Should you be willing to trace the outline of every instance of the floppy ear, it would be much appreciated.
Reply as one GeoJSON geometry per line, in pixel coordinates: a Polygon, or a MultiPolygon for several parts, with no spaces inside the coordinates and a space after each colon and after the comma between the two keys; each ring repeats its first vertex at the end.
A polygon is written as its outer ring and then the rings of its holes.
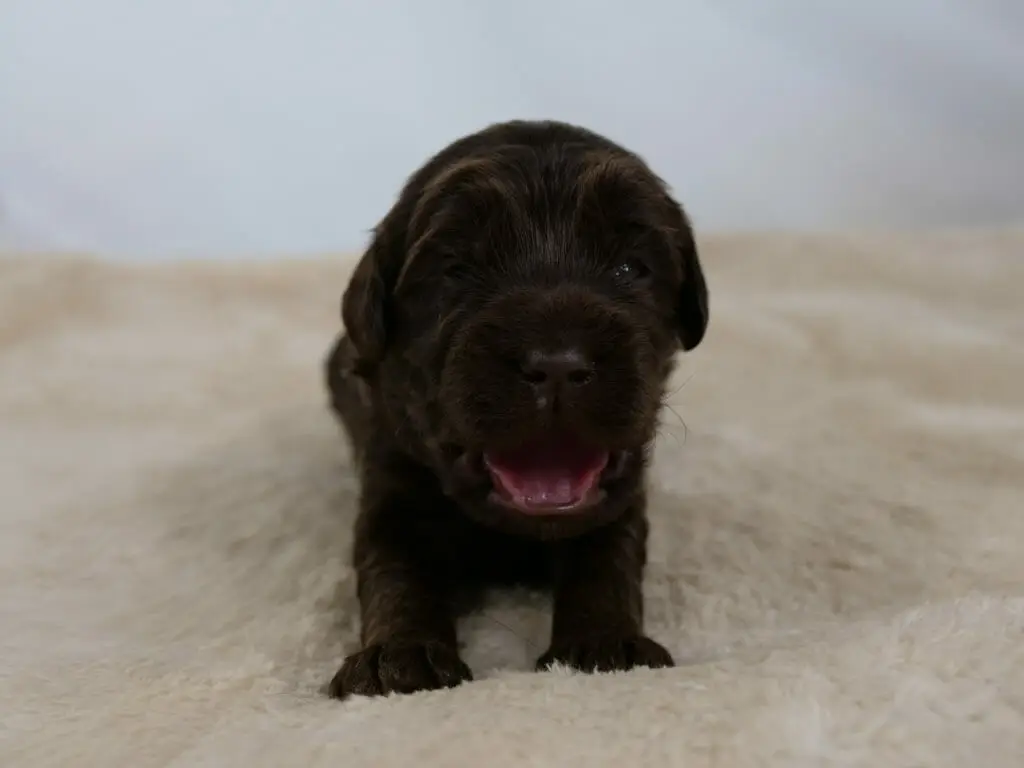
{"type": "Polygon", "coordinates": [[[356,351],[355,368],[356,372],[367,372],[377,365],[383,357],[387,347],[391,310],[391,294],[401,265],[402,253],[394,250],[395,237],[386,223],[378,228],[370,245],[357,264],[342,297],[341,314],[345,330],[356,351]]]}
{"type": "Polygon", "coordinates": [[[707,285],[704,277],[692,228],[685,213],[677,206],[681,218],[673,237],[678,257],[681,261],[683,280],[677,297],[676,318],[678,335],[684,350],[689,351],[698,346],[704,337],[709,320],[709,306],[707,285]]]}

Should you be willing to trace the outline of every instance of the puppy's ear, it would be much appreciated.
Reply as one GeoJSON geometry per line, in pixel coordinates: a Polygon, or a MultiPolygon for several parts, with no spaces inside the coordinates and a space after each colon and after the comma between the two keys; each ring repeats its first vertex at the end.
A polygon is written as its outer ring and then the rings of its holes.
{"type": "Polygon", "coordinates": [[[698,346],[704,337],[709,321],[709,302],[708,291],[691,225],[684,211],[676,204],[679,218],[673,237],[677,258],[681,258],[682,282],[677,298],[676,317],[678,335],[684,350],[689,351],[698,346]]]}
{"type": "Polygon", "coordinates": [[[401,266],[402,252],[394,250],[395,237],[386,220],[375,232],[373,240],[357,264],[342,297],[341,314],[345,330],[356,352],[355,368],[356,372],[367,372],[377,365],[383,357],[387,348],[391,311],[391,294],[401,266]]]}

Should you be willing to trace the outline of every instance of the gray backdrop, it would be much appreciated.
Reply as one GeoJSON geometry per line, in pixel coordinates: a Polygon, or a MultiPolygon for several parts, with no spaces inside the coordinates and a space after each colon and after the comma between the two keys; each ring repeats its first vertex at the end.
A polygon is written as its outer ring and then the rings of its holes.
{"type": "Polygon", "coordinates": [[[553,117],[586,123],[642,152],[672,184],[702,229],[917,227],[983,225],[1024,220],[1024,4],[1016,0],[893,0],[855,3],[818,0],[578,0],[430,0],[0,0],[0,245],[32,248],[96,249],[139,258],[291,252],[359,247],[409,171],[443,143],[492,121],[515,116],[553,117]]]}

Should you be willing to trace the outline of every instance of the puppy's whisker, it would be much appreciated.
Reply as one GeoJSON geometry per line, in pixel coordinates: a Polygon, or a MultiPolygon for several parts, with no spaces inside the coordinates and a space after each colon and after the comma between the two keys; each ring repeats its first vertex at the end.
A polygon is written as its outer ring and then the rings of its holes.
{"type": "MultiPolygon", "coordinates": [[[[685,421],[670,401],[677,394],[692,380],[696,373],[695,371],[687,377],[674,389],[670,392],[668,392],[662,397],[661,402],[663,407],[674,415],[682,428],[684,432],[683,439],[684,446],[688,436],[688,426],[685,421]]],[[[663,424],[661,426],[668,426],[663,424]]]]}
{"type": "MultiPolygon", "coordinates": [[[[684,431],[683,440],[683,444],[685,444],[688,434],[688,426],[677,410],[668,402],[664,402],[663,406],[675,416],[684,431]]],[[[662,424],[663,427],[668,425],[662,424]]]]}
{"type": "Polygon", "coordinates": [[[674,406],[667,402],[663,402],[663,407],[674,415],[679,422],[681,426],[685,426],[685,422],[679,413],[674,406]]]}
{"type": "Polygon", "coordinates": [[[669,426],[668,425],[661,424],[657,430],[657,435],[666,435],[671,437],[675,441],[677,445],[680,445],[678,438],[674,432],[670,429],[665,427],[669,426]]]}
{"type": "Polygon", "coordinates": [[[692,373],[673,390],[665,395],[666,399],[674,397],[677,394],[691,381],[696,374],[696,372],[692,373]]]}
{"type": "Polygon", "coordinates": [[[532,652],[539,653],[543,650],[539,647],[528,638],[520,634],[511,626],[486,612],[480,612],[480,616],[496,624],[507,631],[517,639],[525,643],[532,652]]]}

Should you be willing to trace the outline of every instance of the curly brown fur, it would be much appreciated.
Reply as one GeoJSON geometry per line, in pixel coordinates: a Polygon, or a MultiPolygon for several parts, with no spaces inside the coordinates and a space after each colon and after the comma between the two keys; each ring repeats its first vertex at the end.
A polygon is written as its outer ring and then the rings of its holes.
{"type": "Polygon", "coordinates": [[[353,552],[362,620],[362,649],[348,657],[330,685],[331,696],[387,694],[453,686],[472,677],[459,655],[455,627],[459,597],[493,585],[521,584],[554,590],[554,620],[549,650],[538,659],[538,669],[557,661],[588,671],[672,665],[670,653],[644,634],[641,587],[646,559],[645,470],[667,381],[677,353],[700,344],[708,322],[708,292],[688,220],[663,183],[636,154],[586,129],[556,122],[499,123],[450,144],[413,174],[380,224],[342,296],[343,332],[328,357],[326,376],[331,401],[353,448],[360,474],[361,502],[353,552]]]}

